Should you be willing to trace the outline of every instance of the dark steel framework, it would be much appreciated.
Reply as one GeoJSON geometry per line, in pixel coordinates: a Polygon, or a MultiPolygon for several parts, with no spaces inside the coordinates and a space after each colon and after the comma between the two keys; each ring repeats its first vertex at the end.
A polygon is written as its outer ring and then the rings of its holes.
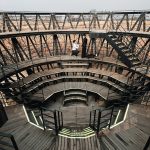
{"type": "MultiPolygon", "coordinates": [[[[84,60],[80,59],[73,59],[75,60],[69,59],[64,59],[64,61],[62,56],[62,58],[56,57],[57,58],[43,59],[39,59],[35,60],[37,61],[20,63],[17,67],[11,65],[11,68],[7,67],[3,67],[3,72],[1,75],[1,87],[0,85],[1,90],[5,93],[6,97],[10,97],[18,102],[24,103],[24,99],[20,99],[19,95],[23,95],[23,98],[27,97],[27,99],[30,103],[29,97],[26,96],[32,94],[32,91],[27,93],[24,95],[23,91],[27,89],[29,86],[33,86],[35,84],[40,83],[36,88],[37,89],[31,89],[34,91],[38,90],[47,86],[50,84],[45,80],[50,78],[55,80],[50,81],[52,85],[57,83],[56,79],[55,78],[59,77],[58,82],[64,82],[65,76],[65,75],[68,76],[66,71],[66,74],[59,73],[57,70],[57,73],[52,75],[43,76],[33,79],[31,80],[33,80],[30,84],[24,83],[24,79],[28,76],[33,73],[34,74],[42,72],[45,70],[50,70],[50,71],[56,68],[60,68],[60,71],[64,69],[61,69],[60,62],[61,60],[61,63],[66,62],[76,62],[80,62],[84,60]],[[41,84],[40,82],[44,82],[41,84]]],[[[148,101],[150,96],[149,89],[149,85],[150,81],[148,76],[130,68],[124,66],[120,64],[113,63],[102,60],[89,59],[85,59],[84,62],[89,62],[90,61],[91,66],[97,70],[107,69],[105,70],[108,71],[122,75],[126,76],[128,80],[127,79],[127,83],[123,83],[118,80],[113,78],[113,74],[107,77],[108,76],[105,77],[109,79],[107,80],[112,82],[111,85],[107,84],[104,86],[109,87],[110,91],[108,93],[107,100],[111,102],[112,99],[118,99],[118,97],[114,98],[112,97],[113,93],[110,92],[113,91],[121,94],[122,96],[122,100],[127,102],[130,98],[130,102],[135,101],[136,99],[140,101],[140,102],[144,101],[148,101]],[[114,87],[116,86],[114,85],[118,85],[124,88],[123,92],[114,87]],[[130,95],[129,93],[130,90],[130,95]],[[141,98],[140,100],[138,99],[141,98]]],[[[99,79],[103,81],[99,82],[93,81],[89,81],[97,84],[101,84],[104,85],[105,81],[105,79],[104,75],[99,74],[97,78],[95,74],[91,72],[86,75],[83,70],[82,78],[90,77],[96,77],[95,80],[99,80],[99,79]]],[[[44,96],[42,92],[41,93],[41,97],[42,98],[38,97],[44,101],[44,96]]],[[[77,75],[74,71],[72,74],[76,74],[77,75]]]]}
{"type": "MultiPolygon", "coordinates": [[[[125,42],[128,47],[132,48],[132,53],[135,53],[140,61],[144,64],[149,65],[150,39],[149,34],[143,34],[150,31],[150,11],[128,11],[126,12],[100,12],[78,13],[46,13],[38,12],[40,13],[28,12],[0,12],[0,32],[3,32],[0,36],[0,61],[1,65],[7,65],[7,64],[20,62],[26,60],[31,60],[36,58],[52,56],[56,55],[69,54],[72,46],[72,42],[75,38],[81,45],[83,38],[83,34],[88,34],[94,30],[101,30],[106,33],[114,31],[113,34],[118,35],[121,40],[125,42]],[[129,33],[133,30],[133,34],[129,33]],[[138,30],[141,33],[137,33],[138,30]]],[[[95,55],[100,57],[107,56],[120,57],[113,51],[115,50],[103,35],[100,39],[92,38],[88,38],[88,45],[87,52],[91,55],[95,55]]]]}
{"type": "MultiPolygon", "coordinates": [[[[20,12],[0,12],[0,64],[1,68],[0,75],[0,89],[5,96],[14,100],[19,103],[23,103],[31,107],[36,108],[43,103],[37,103],[37,101],[32,101],[28,95],[32,95],[32,91],[23,95],[23,91],[28,87],[24,82],[20,86],[18,81],[23,79],[33,73],[39,73],[45,69],[50,70],[56,67],[61,68],[61,63],[65,60],[57,59],[52,61],[53,56],[70,55],[72,46],[72,42],[75,38],[80,44],[80,52],[82,51],[83,35],[86,35],[88,40],[87,47],[87,53],[89,57],[93,56],[99,58],[97,61],[88,59],[83,61],[90,62],[90,67],[94,66],[96,70],[104,68],[110,71],[114,70],[114,73],[124,74],[128,79],[126,84],[122,83],[110,76],[105,78],[112,82],[112,85],[106,84],[102,82],[92,80],[91,82],[109,87],[107,98],[107,105],[111,105],[116,102],[127,104],[129,102],[141,103],[143,102],[148,104],[150,97],[150,81],[149,77],[150,73],[149,71],[150,57],[150,12],[138,12],[101,12],[79,13],[42,13],[20,12]],[[122,61],[126,66],[102,61],[104,57],[111,57],[122,61]],[[118,85],[123,88],[123,91],[118,90],[114,85],[118,85]],[[112,97],[113,93],[118,93],[120,97],[112,97]],[[14,83],[18,83],[17,87],[11,87],[14,83]],[[37,61],[44,59],[44,62],[37,61]]],[[[111,126],[114,108],[114,105],[104,110],[92,110],[90,113],[90,127],[98,133],[103,128],[111,126]]],[[[56,135],[63,128],[63,117],[62,112],[55,110],[48,110],[44,108],[40,108],[40,115],[42,119],[42,126],[44,130],[51,129],[55,130],[56,135]]],[[[37,86],[37,88],[32,90],[39,90],[50,84],[43,81],[43,84],[37,86]]],[[[13,137],[10,137],[15,148],[18,149],[13,137]]],[[[52,81],[51,85],[63,81],[59,80],[60,81],[52,81]]],[[[95,73],[89,73],[88,76],[95,77],[95,73]]],[[[39,78],[33,84],[40,82],[43,79],[39,78]]],[[[99,75],[99,79],[103,81],[103,75],[99,75]]],[[[41,95],[43,102],[45,101],[43,92],[41,95]]],[[[70,61],[69,59],[65,61],[70,61]]]]}
{"type": "Polygon", "coordinates": [[[52,129],[55,130],[56,135],[58,135],[59,131],[63,128],[63,115],[61,111],[55,110],[50,110],[46,108],[42,107],[40,108],[41,112],[41,118],[42,116],[43,126],[44,130],[48,129],[52,129]]]}
{"type": "MultiPolygon", "coordinates": [[[[28,35],[24,35],[23,33],[18,34],[15,38],[13,34],[3,37],[2,38],[0,34],[0,61],[1,65],[15,64],[26,60],[33,60],[37,58],[62,55],[70,55],[71,51],[72,43],[73,39],[77,39],[78,40],[80,44],[80,49],[79,49],[81,52],[81,47],[83,39],[83,35],[87,33],[88,40],[87,49],[87,53],[90,54],[96,55],[100,58],[105,57],[111,57],[118,58],[119,56],[116,50],[112,45],[107,39],[106,36],[108,33],[103,34],[100,38],[97,39],[93,38],[90,39],[89,35],[87,31],[80,31],[81,33],[77,31],[65,31],[61,33],[60,34],[58,30],[54,33],[48,32],[28,33],[28,35]]],[[[129,51],[137,56],[136,57],[140,60],[141,64],[149,65],[150,59],[150,38],[144,37],[136,37],[131,35],[129,36],[120,35],[116,35],[121,42],[127,47],[131,47],[129,48],[133,51],[129,51]]],[[[112,34],[115,35],[115,33],[112,34]]]]}
{"type": "Polygon", "coordinates": [[[147,150],[150,145],[150,135],[145,145],[143,150],[147,150]]]}
{"type": "Polygon", "coordinates": [[[112,121],[114,110],[114,106],[110,106],[112,107],[109,107],[103,110],[98,109],[90,111],[90,117],[89,126],[94,130],[97,132],[98,135],[99,131],[103,130],[102,129],[107,127],[110,128],[112,121]]]}
{"type": "Polygon", "coordinates": [[[117,30],[120,28],[122,28],[126,30],[143,31],[149,32],[150,30],[149,20],[150,18],[150,12],[148,11],[124,11],[120,12],[87,12],[83,13],[77,12],[60,13],[54,12],[51,13],[47,12],[0,12],[0,32],[25,31],[41,30],[62,29],[66,29],[70,28],[75,29],[81,28],[80,27],[89,29],[94,28],[108,30],[108,26],[113,30],[117,30]]]}
{"type": "MultiPolygon", "coordinates": [[[[85,59],[84,61],[90,62],[90,67],[94,66],[96,70],[104,68],[107,70],[124,75],[128,78],[127,84],[125,85],[109,76],[107,79],[112,82],[113,85],[105,84],[109,89],[107,97],[107,103],[111,104],[112,96],[113,92],[119,93],[120,97],[113,98],[114,101],[121,102],[127,104],[129,102],[144,103],[148,104],[150,97],[150,73],[149,69],[150,61],[150,11],[128,11],[124,12],[100,12],[78,13],[67,13],[19,12],[0,12],[0,89],[5,95],[6,99],[11,98],[20,103],[29,104],[31,107],[36,106],[36,102],[31,103],[30,99],[23,99],[23,91],[26,87],[25,82],[20,85],[18,81],[23,79],[31,74],[35,73],[40,73],[40,71],[48,70],[52,69],[56,66],[61,68],[61,63],[65,60],[57,59],[52,61],[53,56],[70,55],[72,46],[72,41],[75,40],[80,43],[80,53],[82,49],[83,35],[86,35],[88,40],[87,47],[87,53],[89,57],[97,57],[97,60],[85,59]],[[103,57],[111,57],[122,61],[126,66],[108,62],[103,61],[103,57]],[[117,84],[123,88],[122,92],[114,87],[117,84]],[[17,87],[10,87],[14,83],[18,83],[17,87]],[[137,62],[136,67],[133,65],[133,61],[137,62]]],[[[104,127],[110,127],[114,108],[114,106],[109,107],[104,110],[92,110],[90,116],[90,126],[98,133],[104,127]]],[[[42,118],[42,124],[44,129],[53,128],[57,135],[63,126],[63,117],[62,112],[56,110],[54,111],[43,108],[40,108],[40,114],[42,118]]],[[[13,137],[9,135],[15,149],[18,149],[15,141],[13,137]]],[[[39,90],[45,86],[44,81],[42,86],[38,85],[36,90],[39,90]]],[[[42,78],[38,78],[33,84],[40,82],[42,78]]],[[[95,73],[89,73],[88,76],[95,77],[95,73]]],[[[103,75],[99,75],[99,79],[103,81],[103,75]]],[[[93,80],[92,82],[98,84],[98,82],[93,80]]],[[[0,133],[0,135],[8,137],[8,135],[4,135],[0,133]]],[[[45,100],[42,92],[41,97],[45,100]]],[[[58,81],[51,82],[54,84],[58,81]]],[[[99,82],[100,85],[105,83],[99,82]]],[[[73,61],[69,59],[65,61],[73,61]]],[[[79,60],[80,62],[84,60],[79,60]]]]}
{"type": "MultiPolygon", "coordinates": [[[[31,62],[31,68],[27,66],[28,70],[27,69],[28,75],[32,74],[35,68],[39,71],[44,70],[41,65],[35,65],[34,61],[38,59],[38,58],[47,60],[51,58],[51,56],[70,55],[71,52],[72,42],[75,38],[82,45],[83,35],[86,34],[88,40],[87,49],[87,53],[91,56],[96,56],[103,60],[104,57],[110,57],[123,60],[119,58],[122,57],[124,61],[130,56],[124,55],[119,53],[120,47],[115,43],[112,44],[110,40],[113,40],[106,37],[110,36],[117,37],[117,40],[130,50],[131,58],[135,54],[140,63],[136,67],[132,68],[133,72],[132,71],[127,73],[127,77],[129,74],[129,84],[135,91],[143,89],[141,90],[145,91],[145,85],[148,85],[147,80],[141,80],[145,77],[143,74],[149,75],[150,53],[150,37],[149,33],[150,29],[150,11],[135,11],[133,12],[127,11],[125,12],[100,12],[78,13],[48,13],[38,12],[40,13],[32,12],[0,12],[0,58],[1,72],[2,76],[5,76],[6,69],[10,67],[14,68],[15,75],[17,80],[25,77],[21,71],[19,71],[19,65],[24,62],[31,62]],[[99,32],[101,35],[98,39],[95,35],[91,37],[90,34],[99,32]],[[137,76],[136,72],[142,73],[139,77],[137,76]],[[140,89],[134,86],[140,84],[140,89]]],[[[4,77],[1,83],[5,85],[11,80],[12,83],[16,81],[11,76],[4,77]]],[[[47,69],[51,68],[51,63],[47,62],[47,69]]],[[[97,64],[98,68],[102,64],[97,64]]],[[[13,89],[9,89],[10,94],[13,89]]],[[[111,65],[108,65],[108,68],[111,68],[111,65]]],[[[129,67],[132,65],[125,64],[129,67]]],[[[138,92],[135,92],[132,97],[138,92]]],[[[79,50],[81,51],[81,46],[79,50]]]]}

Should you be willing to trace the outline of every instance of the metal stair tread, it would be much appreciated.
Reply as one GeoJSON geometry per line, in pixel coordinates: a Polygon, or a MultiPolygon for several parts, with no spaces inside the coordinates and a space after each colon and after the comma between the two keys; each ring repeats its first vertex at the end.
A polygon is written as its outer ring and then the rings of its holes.
{"type": "Polygon", "coordinates": [[[68,129],[67,128],[63,128],[59,133],[61,135],[72,137],[84,137],[95,134],[95,133],[90,127],[86,127],[88,128],[85,128],[82,130],[81,131],[68,129]]]}

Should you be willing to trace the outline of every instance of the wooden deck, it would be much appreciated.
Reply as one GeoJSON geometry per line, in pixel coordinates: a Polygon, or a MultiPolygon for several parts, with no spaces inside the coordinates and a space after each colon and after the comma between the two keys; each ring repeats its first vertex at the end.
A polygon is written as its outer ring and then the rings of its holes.
{"type": "MultiPolygon", "coordinates": [[[[63,91],[63,89],[62,85],[65,85],[66,91],[69,87],[67,89],[67,82],[63,82],[66,81],[73,81],[80,80],[89,82],[90,86],[92,86],[91,91],[92,92],[96,91],[95,92],[100,95],[105,99],[107,99],[107,95],[103,96],[103,94],[101,94],[101,90],[98,93],[98,90],[93,90],[99,86],[99,88],[98,89],[102,89],[103,87],[104,91],[106,86],[106,91],[110,93],[115,93],[114,96],[125,91],[126,86],[128,86],[127,81],[127,77],[123,76],[125,75],[120,75],[116,73],[100,70],[88,69],[84,69],[78,68],[80,69],[73,69],[70,68],[66,69],[52,69],[54,70],[40,72],[36,74],[33,74],[29,76],[18,82],[12,84],[11,87],[14,88],[23,87],[23,89],[22,93],[25,95],[30,93],[34,93],[35,97],[31,98],[31,100],[35,99],[36,96],[40,102],[42,97],[42,92],[44,95],[45,100],[57,92],[63,91]],[[48,92],[50,96],[45,96],[47,92],[45,91],[50,91],[52,92],[48,92]],[[120,82],[121,85],[120,85],[114,82],[116,81],[120,82]],[[62,82],[62,83],[58,85],[54,85],[58,82],[58,83],[62,82]],[[58,86],[60,85],[60,90],[58,90],[57,86],[58,86]],[[109,90],[109,87],[112,87],[113,90],[109,90]],[[46,87],[42,90],[39,90],[42,88],[40,87],[46,87]],[[114,79],[114,81],[107,80],[110,79],[114,79]],[[53,91],[49,90],[49,89],[53,89],[53,91]]],[[[87,84],[87,90],[85,86],[84,90],[90,91],[87,84]]],[[[81,84],[83,83],[78,83],[81,84]]]]}
{"type": "MultiPolygon", "coordinates": [[[[8,115],[9,121],[1,128],[0,129],[1,132],[10,133],[14,136],[19,148],[19,150],[29,150],[33,149],[37,150],[50,149],[52,142],[51,142],[55,137],[52,132],[44,132],[44,131],[40,129],[35,127],[27,122],[22,106],[14,106],[12,107],[8,107],[7,106],[6,111],[8,115]]],[[[6,150],[9,150],[8,146],[7,148],[0,145],[0,149],[3,148],[6,150]]]]}
{"type": "MultiPolygon", "coordinates": [[[[89,85],[83,83],[84,82],[80,83],[76,83],[78,84],[82,87],[82,83],[84,84],[86,87],[82,88],[88,91],[95,92],[99,95],[100,95],[105,99],[107,99],[108,91],[109,90],[109,93],[115,93],[114,96],[119,94],[120,93],[125,91],[126,86],[128,86],[127,80],[129,79],[124,75],[121,75],[115,72],[110,72],[106,70],[95,69],[75,68],[67,68],[63,69],[59,68],[55,68],[57,69],[53,69],[44,71],[29,75],[29,76],[17,82],[14,83],[9,87],[14,88],[22,87],[23,91],[21,92],[24,94],[35,93],[33,98],[30,100],[37,99],[42,102],[44,100],[41,100],[42,96],[42,92],[44,94],[44,99],[46,100],[55,93],[62,91],[63,91],[63,87],[65,90],[69,89],[69,86],[71,86],[71,82],[70,82],[68,86],[66,81],[73,81],[79,82],[79,80],[85,81],[89,82],[89,85]],[[95,89],[97,88],[100,92],[102,88],[106,91],[107,91],[104,95],[99,92],[95,89]],[[108,88],[111,87],[115,90],[114,91],[110,89],[108,88]],[[42,90],[38,90],[42,88],[40,87],[44,87],[44,89],[42,90]],[[54,85],[58,82],[59,84],[59,85],[54,85]],[[92,86],[89,90],[89,86],[92,86]],[[60,86],[61,88],[56,87],[60,86]],[[66,86],[64,88],[63,84],[64,85],[66,86]],[[49,95],[45,94],[48,93],[49,95]]],[[[78,89],[78,87],[75,88],[78,89]]],[[[74,87],[74,82],[73,85],[74,87]]]]}
{"type": "MultiPolygon", "coordinates": [[[[142,150],[150,134],[150,130],[149,126],[150,122],[150,107],[148,106],[136,105],[130,105],[128,114],[126,119],[124,123],[110,130],[107,130],[103,131],[103,134],[100,134],[100,137],[94,136],[89,138],[83,139],[71,139],[59,136],[57,137],[51,132],[53,131],[44,131],[28,123],[26,119],[21,105],[19,106],[8,107],[6,109],[8,116],[9,120],[1,129],[0,127],[0,132],[3,132],[10,133],[14,136],[19,148],[19,150],[142,150]]],[[[0,144],[0,149],[3,149],[8,150],[10,149],[5,147],[1,145],[0,144]]]]}
{"type": "Polygon", "coordinates": [[[35,66],[47,64],[54,63],[62,62],[73,61],[89,62],[89,61],[93,63],[99,63],[106,64],[115,65],[128,69],[124,64],[119,61],[115,59],[113,59],[109,57],[105,57],[102,59],[94,59],[92,58],[90,59],[78,57],[68,56],[62,56],[58,57],[47,57],[43,58],[35,59],[31,61],[32,60],[25,61],[17,64],[13,64],[3,67],[3,70],[0,71],[0,77],[1,81],[4,77],[5,76],[9,76],[21,71],[26,70],[26,69],[32,67],[30,66],[35,66]]]}
{"type": "Polygon", "coordinates": [[[103,76],[110,77],[124,84],[129,84],[127,83],[128,79],[129,78],[124,75],[120,74],[116,72],[112,72],[107,70],[101,69],[103,70],[92,68],[87,69],[83,68],[66,68],[64,69],[58,68],[55,69],[47,70],[33,74],[30,75],[17,82],[13,83],[11,87],[18,87],[18,85],[21,86],[29,84],[34,81],[40,78],[44,80],[46,78],[50,76],[59,76],[60,73],[60,76],[65,75],[63,76],[70,74],[75,75],[80,74],[84,76],[90,76],[92,74],[93,78],[94,76],[98,77],[103,76]]]}
{"type": "MultiPolygon", "coordinates": [[[[103,134],[99,139],[102,146],[103,147],[106,149],[110,148],[112,150],[136,150],[142,150],[147,141],[149,136],[150,136],[150,106],[146,106],[137,104],[131,104],[129,107],[129,112],[128,110],[127,116],[125,122],[114,128],[113,129],[104,131],[103,134]]],[[[148,149],[149,150],[150,150],[150,145],[148,149]]]]}
{"type": "MultiPolygon", "coordinates": [[[[98,140],[96,136],[93,136],[89,138],[80,139],[80,138],[77,139],[67,138],[60,136],[55,136],[52,131],[44,131],[28,123],[25,117],[25,115],[22,108],[22,105],[18,106],[11,107],[7,107],[6,111],[8,115],[9,120],[1,129],[0,127],[0,132],[10,133],[14,136],[19,148],[19,150],[86,150],[100,150],[100,145],[98,140]]],[[[0,144],[0,149],[2,148],[6,150],[8,150],[10,149],[5,147],[1,145],[0,144]]],[[[69,119],[68,117],[65,124],[66,126],[68,121],[69,124],[69,120],[74,120],[73,118],[69,119]]],[[[70,107],[69,113],[70,112],[74,113],[74,109],[73,109],[70,107]]],[[[66,112],[67,110],[67,106],[63,111],[66,112]]],[[[82,112],[79,113],[83,113],[83,110],[82,112]]],[[[79,117],[84,117],[82,116],[81,116],[79,117]]]]}

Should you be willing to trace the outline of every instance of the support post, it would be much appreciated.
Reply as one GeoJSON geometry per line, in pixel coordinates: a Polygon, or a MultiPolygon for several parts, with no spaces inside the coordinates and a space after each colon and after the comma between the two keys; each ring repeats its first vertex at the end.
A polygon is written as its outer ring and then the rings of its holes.
{"type": "Polygon", "coordinates": [[[43,121],[43,125],[44,131],[46,130],[45,121],[44,122],[43,110],[44,109],[40,108],[42,120],[43,121]]]}
{"type": "Polygon", "coordinates": [[[57,118],[56,109],[54,112],[54,116],[55,128],[55,132],[57,136],[58,134],[58,127],[57,122],[57,118]]]}
{"type": "Polygon", "coordinates": [[[101,111],[99,109],[98,115],[97,128],[97,135],[99,132],[100,127],[101,115],[101,111]]]}

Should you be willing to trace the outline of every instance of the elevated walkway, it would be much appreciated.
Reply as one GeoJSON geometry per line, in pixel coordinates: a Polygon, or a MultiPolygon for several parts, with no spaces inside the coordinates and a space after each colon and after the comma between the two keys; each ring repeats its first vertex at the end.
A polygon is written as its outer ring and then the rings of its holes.
{"type": "MultiPolygon", "coordinates": [[[[115,60],[109,57],[105,57],[101,59],[95,59],[91,58],[91,59],[84,58],[84,59],[80,57],[64,56],[56,57],[45,57],[37,59],[25,61],[17,64],[11,64],[3,67],[0,71],[0,81],[4,80],[5,77],[8,77],[25,70],[28,68],[45,65],[48,65],[49,69],[54,67],[53,66],[54,64],[59,67],[58,63],[63,62],[73,61],[75,62],[80,61],[88,63],[91,62],[91,63],[95,63],[95,65],[104,64],[112,65],[113,66],[117,66],[128,69],[124,64],[117,60],[115,60]]],[[[144,74],[141,69],[137,69],[137,71],[133,67],[133,71],[136,71],[138,73],[144,74]]],[[[145,75],[149,77],[150,72],[148,68],[147,73],[149,74],[144,73],[145,75]]]]}
{"type": "Polygon", "coordinates": [[[4,32],[0,33],[0,38],[7,38],[16,37],[32,35],[47,34],[67,34],[65,33],[72,34],[91,34],[92,39],[93,38],[95,38],[99,37],[100,34],[113,34],[111,33],[118,35],[122,35],[138,37],[150,38],[150,36],[149,32],[137,31],[131,31],[125,30],[127,31],[109,30],[111,31],[104,30],[100,29],[102,30],[96,29],[98,30],[93,29],[89,30],[89,28],[82,28],[84,29],[80,28],[81,29],[77,28],[79,29],[58,29],[44,30],[36,31],[38,30],[32,31],[23,31],[17,32],[19,31],[13,32],[4,32]]]}

